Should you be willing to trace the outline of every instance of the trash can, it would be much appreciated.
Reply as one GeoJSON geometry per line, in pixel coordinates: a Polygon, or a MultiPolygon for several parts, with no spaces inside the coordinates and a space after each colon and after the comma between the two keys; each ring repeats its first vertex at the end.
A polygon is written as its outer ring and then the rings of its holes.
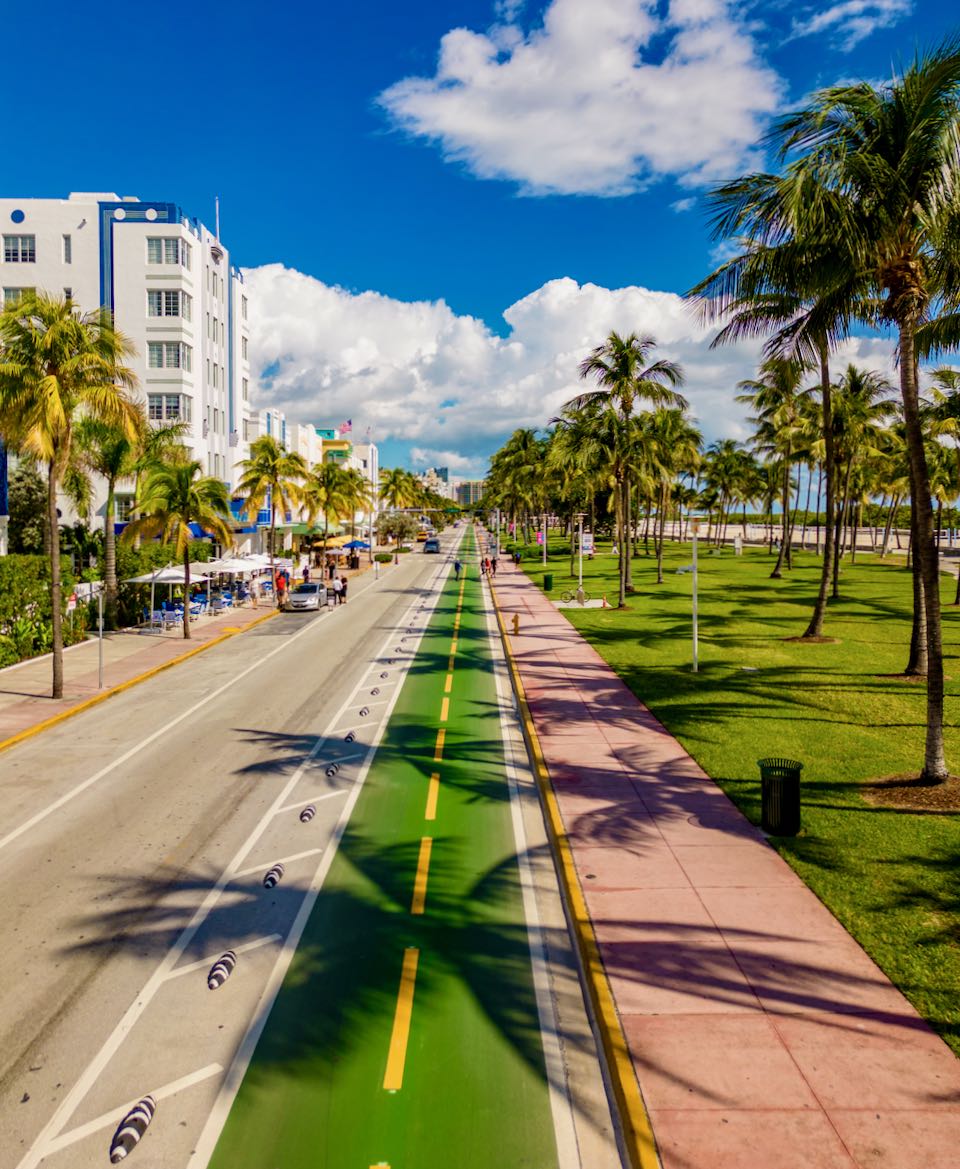
{"type": "Polygon", "coordinates": [[[552,590],[554,586],[554,573],[544,573],[543,580],[543,589],[548,592],[552,590]]]}
{"type": "Polygon", "coordinates": [[[771,757],[758,760],[761,776],[761,828],[768,834],[782,836],[795,836],[800,827],[800,773],[803,767],[801,762],[783,758],[771,757]]]}

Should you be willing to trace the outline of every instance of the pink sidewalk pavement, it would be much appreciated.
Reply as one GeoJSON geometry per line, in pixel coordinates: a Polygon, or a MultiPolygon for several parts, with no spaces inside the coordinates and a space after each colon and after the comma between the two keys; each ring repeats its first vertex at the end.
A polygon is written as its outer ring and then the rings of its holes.
{"type": "Polygon", "coordinates": [[[494,582],[508,631],[517,612],[521,633],[510,639],[562,815],[618,1011],[665,1169],[954,1169],[960,1165],[960,1062],[852,938],[741,813],[524,574],[505,565],[494,582]]]}

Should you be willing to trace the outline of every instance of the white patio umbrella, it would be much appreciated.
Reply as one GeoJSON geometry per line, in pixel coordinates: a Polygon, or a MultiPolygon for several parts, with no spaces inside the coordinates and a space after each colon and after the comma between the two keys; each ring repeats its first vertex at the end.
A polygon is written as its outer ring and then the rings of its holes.
{"type": "Polygon", "coordinates": [[[224,557],[207,563],[204,567],[212,571],[238,575],[255,572],[259,570],[260,565],[244,558],[238,557],[224,557]]]}
{"type": "MultiPolygon", "coordinates": [[[[125,583],[149,583],[151,587],[151,593],[150,612],[154,612],[155,583],[178,584],[185,584],[186,580],[183,568],[169,565],[151,572],[132,578],[127,578],[125,583]]],[[[191,572],[191,583],[208,580],[207,576],[201,575],[195,577],[191,572]]]]}

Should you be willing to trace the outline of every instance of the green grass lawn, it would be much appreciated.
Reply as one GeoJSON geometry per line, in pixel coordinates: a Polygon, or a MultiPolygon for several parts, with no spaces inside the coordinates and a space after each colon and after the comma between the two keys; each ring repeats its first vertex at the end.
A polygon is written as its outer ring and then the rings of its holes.
{"type": "MultiPolygon", "coordinates": [[[[811,553],[797,555],[797,566],[780,581],[768,579],[774,560],[762,549],[712,555],[701,540],[699,566],[700,673],[691,673],[691,575],[676,570],[692,561],[689,543],[665,549],[665,583],[657,586],[655,560],[642,557],[634,560],[634,592],[626,610],[564,610],[569,619],[754,823],[760,818],[758,758],[771,754],[803,761],[803,827],[799,837],[773,841],[785,858],[960,1055],[960,815],[895,811],[872,807],[861,795],[862,780],[919,770],[923,759],[925,687],[895,677],[906,665],[911,613],[910,577],[903,565],[866,556],[856,566],[844,565],[840,600],[830,603],[824,632],[837,643],[807,645],[783,640],[803,633],[811,613],[819,575],[819,560],[811,553]]],[[[947,756],[954,771],[960,770],[960,611],[944,609],[947,756]]],[[[591,595],[617,602],[616,560],[605,545],[584,567],[584,587],[591,595]]],[[[570,586],[569,556],[555,555],[546,568],[555,575],[554,600],[570,586]]],[[[522,565],[539,584],[544,571],[532,552],[522,565]]],[[[944,577],[943,600],[952,602],[954,581],[944,577]]]]}

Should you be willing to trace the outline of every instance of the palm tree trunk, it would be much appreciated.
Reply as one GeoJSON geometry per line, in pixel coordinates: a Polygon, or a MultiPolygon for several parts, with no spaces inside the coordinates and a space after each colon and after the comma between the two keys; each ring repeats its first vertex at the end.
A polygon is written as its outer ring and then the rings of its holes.
{"type": "Polygon", "coordinates": [[[822,420],[825,442],[823,466],[823,476],[825,488],[824,549],[818,593],[811,619],[804,634],[804,638],[819,638],[823,636],[823,627],[830,586],[833,575],[833,536],[835,461],[832,407],[832,394],[826,345],[822,343],[820,351],[820,363],[822,410],[822,420]]]}
{"type": "Polygon", "coordinates": [[[801,549],[806,551],[806,534],[809,520],[809,516],[813,479],[812,468],[808,467],[808,480],[802,528],[801,533],[801,549]]]}
{"type": "Polygon", "coordinates": [[[61,581],[59,531],[57,508],[57,483],[56,460],[51,458],[48,473],[48,498],[47,521],[50,533],[49,556],[51,572],[51,615],[52,637],[52,699],[59,699],[63,698],[63,647],[62,612],[62,592],[61,581]]]}
{"type": "Polygon", "coordinates": [[[823,489],[823,467],[822,463],[818,463],[818,479],[816,501],[815,532],[815,545],[817,554],[820,554],[820,513],[823,489]]]}
{"type": "Polygon", "coordinates": [[[625,592],[634,592],[632,576],[633,542],[632,519],[632,485],[629,478],[625,476],[623,491],[624,523],[626,531],[628,554],[625,559],[624,580],[624,586],[625,592]]]}
{"type": "Polygon", "coordinates": [[[104,513],[104,595],[106,628],[112,630],[118,629],[118,585],[116,571],[116,536],[114,526],[115,500],[115,481],[107,480],[107,495],[104,513]]]}
{"type": "Polygon", "coordinates": [[[667,488],[665,483],[661,488],[658,512],[658,519],[659,537],[656,541],[657,569],[657,584],[664,584],[663,571],[663,548],[665,529],[667,497],[667,488]]]}
{"type": "MultiPolygon", "coordinates": [[[[928,668],[924,588],[918,559],[914,554],[909,565],[912,579],[913,607],[911,637],[908,662],[904,670],[904,675],[926,677],[928,668]]],[[[913,511],[911,507],[911,538],[910,545],[911,551],[915,544],[915,532],[913,518],[913,511]]]]}
{"type": "Polygon", "coordinates": [[[622,480],[618,477],[616,481],[615,494],[615,502],[616,524],[619,531],[619,558],[618,567],[619,585],[618,608],[624,608],[626,596],[626,568],[630,555],[630,549],[628,537],[624,523],[624,509],[623,500],[624,488],[622,480]]]}
{"type": "Polygon", "coordinates": [[[932,527],[932,513],[929,481],[920,416],[917,368],[913,320],[899,322],[900,379],[908,453],[914,487],[913,497],[917,538],[915,555],[919,562],[923,585],[928,661],[927,684],[926,739],[921,778],[932,784],[943,782],[948,777],[943,738],[943,713],[944,691],[941,615],[939,589],[939,562],[932,527]]]}
{"type": "Polygon", "coordinates": [[[269,533],[271,575],[271,588],[275,604],[277,600],[277,590],[275,560],[275,525],[276,509],[272,491],[271,491],[271,520],[269,533]]]}
{"type": "Polygon", "coordinates": [[[888,554],[890,537],[896,515],[900,506],[900,496],[894,494],[891,498],[889,512],[886,523],[881,550],[881,558],[884,558],[888,554]]]}

